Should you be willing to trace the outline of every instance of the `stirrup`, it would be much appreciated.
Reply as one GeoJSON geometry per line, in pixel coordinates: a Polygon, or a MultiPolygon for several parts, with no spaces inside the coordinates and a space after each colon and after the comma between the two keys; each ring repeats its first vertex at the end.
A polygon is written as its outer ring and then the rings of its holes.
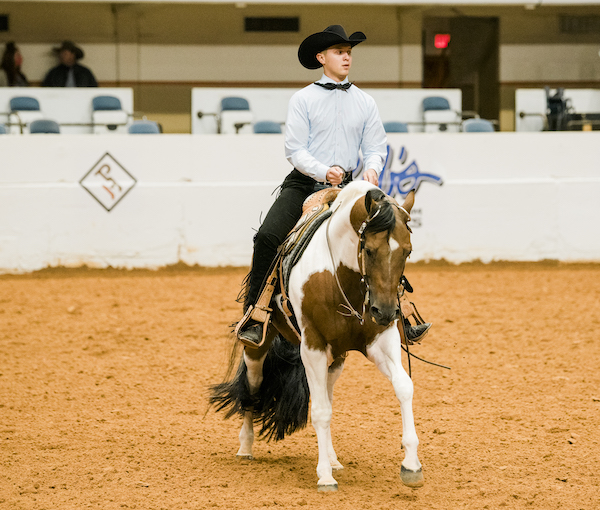
{"type": "Polygon", "coordinates": [[[412,317],[416,324],[417,325],[425,324],[426,322],[422,317],[418,311],[416,305],[412,302],[404,295],[400,299],[401,312],[404,318],[408,319],[412,317]]]}
{"type": "Polygon", "coordinates": [[[427,330],[421,337],[416,340],[411,340],[407,339],[404,330],[404,319],[412,326],[410,319],[414,321],[416,326],[427,324],[418,311],[416,305],[412,302],[403,294],[400,298],[401,319],[398,324],[402,343],[405,345],[413,345],[420,342],[426,335],[428,332],[427,330]]]}
{"type": "Polygon", "coordinates": [[[272,309],[259,310],[254,305],[250,305],[241,320],[237,324],[234,330],[235,335],[242,344],[247,347],[257,349],[263,345],[266,339],[267,331],[271,316],[272,309]],[[259,323],[263,323],[262,337],[259,343],[252,342],[241,336],[240,332],[250,319],[252,319],[259,323]],[[260,320],[256,317],[264,317],[264,312],[266,312],[266,321],[260,320]]]}
{"type": "Polygon", "coordinates": [[[275,268],[269,276],[256,304],[249,306],[241,320],[239,321],[234,330],[236,337],[246,346],[250,348],[259,348],[264,344],[268,327],[270,323],[271,317],[273,311],[270,304],[277,280],[277,268],[275,268]],[[263,330],[261,342],[256,344],[247,340],[240,336],[240,332],[250,319],[263,324],[263,330]]]}

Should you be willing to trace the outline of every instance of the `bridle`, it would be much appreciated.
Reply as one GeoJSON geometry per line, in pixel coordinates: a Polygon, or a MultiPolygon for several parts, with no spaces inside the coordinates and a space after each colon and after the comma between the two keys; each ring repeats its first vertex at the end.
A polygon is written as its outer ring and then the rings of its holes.
{"type": "MultiPolygon", "coordinates": [[[[364,254],[366,242],[366,237],[365,233],[369,223],[375,219],[380,214],[381,205],[373,213],[368,215],[361,225],[358,231],[359,240],[357,251],[357,259],[359,270],[361,277],[360,283],[364,288],[364,298],[362,304],[362,311],[358,312],[352,305],[343,289],[336,270],[336,263],[333,255],[329,233],[329,228],[331,220],[337,209],[333,212],[328,221],[326,229],[326,237],[328,249],[333,266],[333,273],[339,290],[345,303],[340,304],[342,311],[338,310],[339,314],[348,317],[354,316],[358,319],[361,326],[364,324],[365,309],[370,299],[370,289],[369,278],[367,273],[364,254]]],[[[393,202],[389,202],[403,212],[408,216],[408,222],[412,218],[404,208],[393,202]]],[[[398,284],[398,298],[399,300],[404,290],[401,278],[398,284]]],[[[407,223],[406,225],[407,229],[412,232],[407,223]]]]}

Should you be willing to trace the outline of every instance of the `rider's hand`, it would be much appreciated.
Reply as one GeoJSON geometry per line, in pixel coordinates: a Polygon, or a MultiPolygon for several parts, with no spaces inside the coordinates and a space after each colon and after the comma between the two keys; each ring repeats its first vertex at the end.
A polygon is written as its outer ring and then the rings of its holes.
{"type": "Polygon", "coordinates": [[[340,167],[336,166],[331,166],[327,172],[326,176],[327,182],[331,183],[333,187],[341,184],[343,178],[344,172],[340,167]]]}
{"type": "Polygon", "coordinates": [[[363,179],[377,186],[378,186],[378,176],[377,172],[373,169],[368,169],[364,172],[363,177],[363,179]]]}

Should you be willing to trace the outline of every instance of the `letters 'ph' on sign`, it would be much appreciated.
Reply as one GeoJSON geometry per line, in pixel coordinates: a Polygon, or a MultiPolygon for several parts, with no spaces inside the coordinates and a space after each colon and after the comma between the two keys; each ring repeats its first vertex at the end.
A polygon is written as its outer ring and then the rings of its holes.
{"type": "Polygon", "coordinates": [[[84,176],[80,181],[81,186],[92,195],[97,202],[110,212],[136,184],[137,180],[107,152],[100,159],[84,176]]]}

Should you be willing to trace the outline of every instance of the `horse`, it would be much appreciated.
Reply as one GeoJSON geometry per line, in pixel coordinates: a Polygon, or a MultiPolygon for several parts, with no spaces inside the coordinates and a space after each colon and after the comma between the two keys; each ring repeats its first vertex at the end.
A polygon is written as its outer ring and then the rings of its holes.
{"type": "Polygon", "coordinates": [[[317,487],[319,491],[335,491],[339,488],[332,471],[343,469],[334,449],[330,427],[334,386],[341,374],[348,351],[359,351],[375,364],[392,385],[401,408],[402,422],[402,445],[405,453],[400,472],[401,481],[410,488],[420,488],[424,482],[422,467],[417,454],[418,442],[412,409],[413,383],[401,364],[402,339],[399,329],[403,327],[400,306],[401,283],[406,261],[412,250],[409,223],[415,192],[409,192],[402,206],[375,186],[365,181],[356,181],[344,186],[331,205],[331,215],[317,230],[289,274],[288,294],[301,335],[299,346],[285,340],[274,325],[282,323],[275,314],[265,342],[258,350],[245,347],[235,378],[212,387],[210,402],[220,410],[227,410],[226,417],[241,415],[244,420],[239,434],[240,446],[236,456],[249,460],[253,459],[254,423],[261,426],[259,434],[262,438],[279,440],[307,424],[310,400],[310,415],[318,440],[317,487]]]}

